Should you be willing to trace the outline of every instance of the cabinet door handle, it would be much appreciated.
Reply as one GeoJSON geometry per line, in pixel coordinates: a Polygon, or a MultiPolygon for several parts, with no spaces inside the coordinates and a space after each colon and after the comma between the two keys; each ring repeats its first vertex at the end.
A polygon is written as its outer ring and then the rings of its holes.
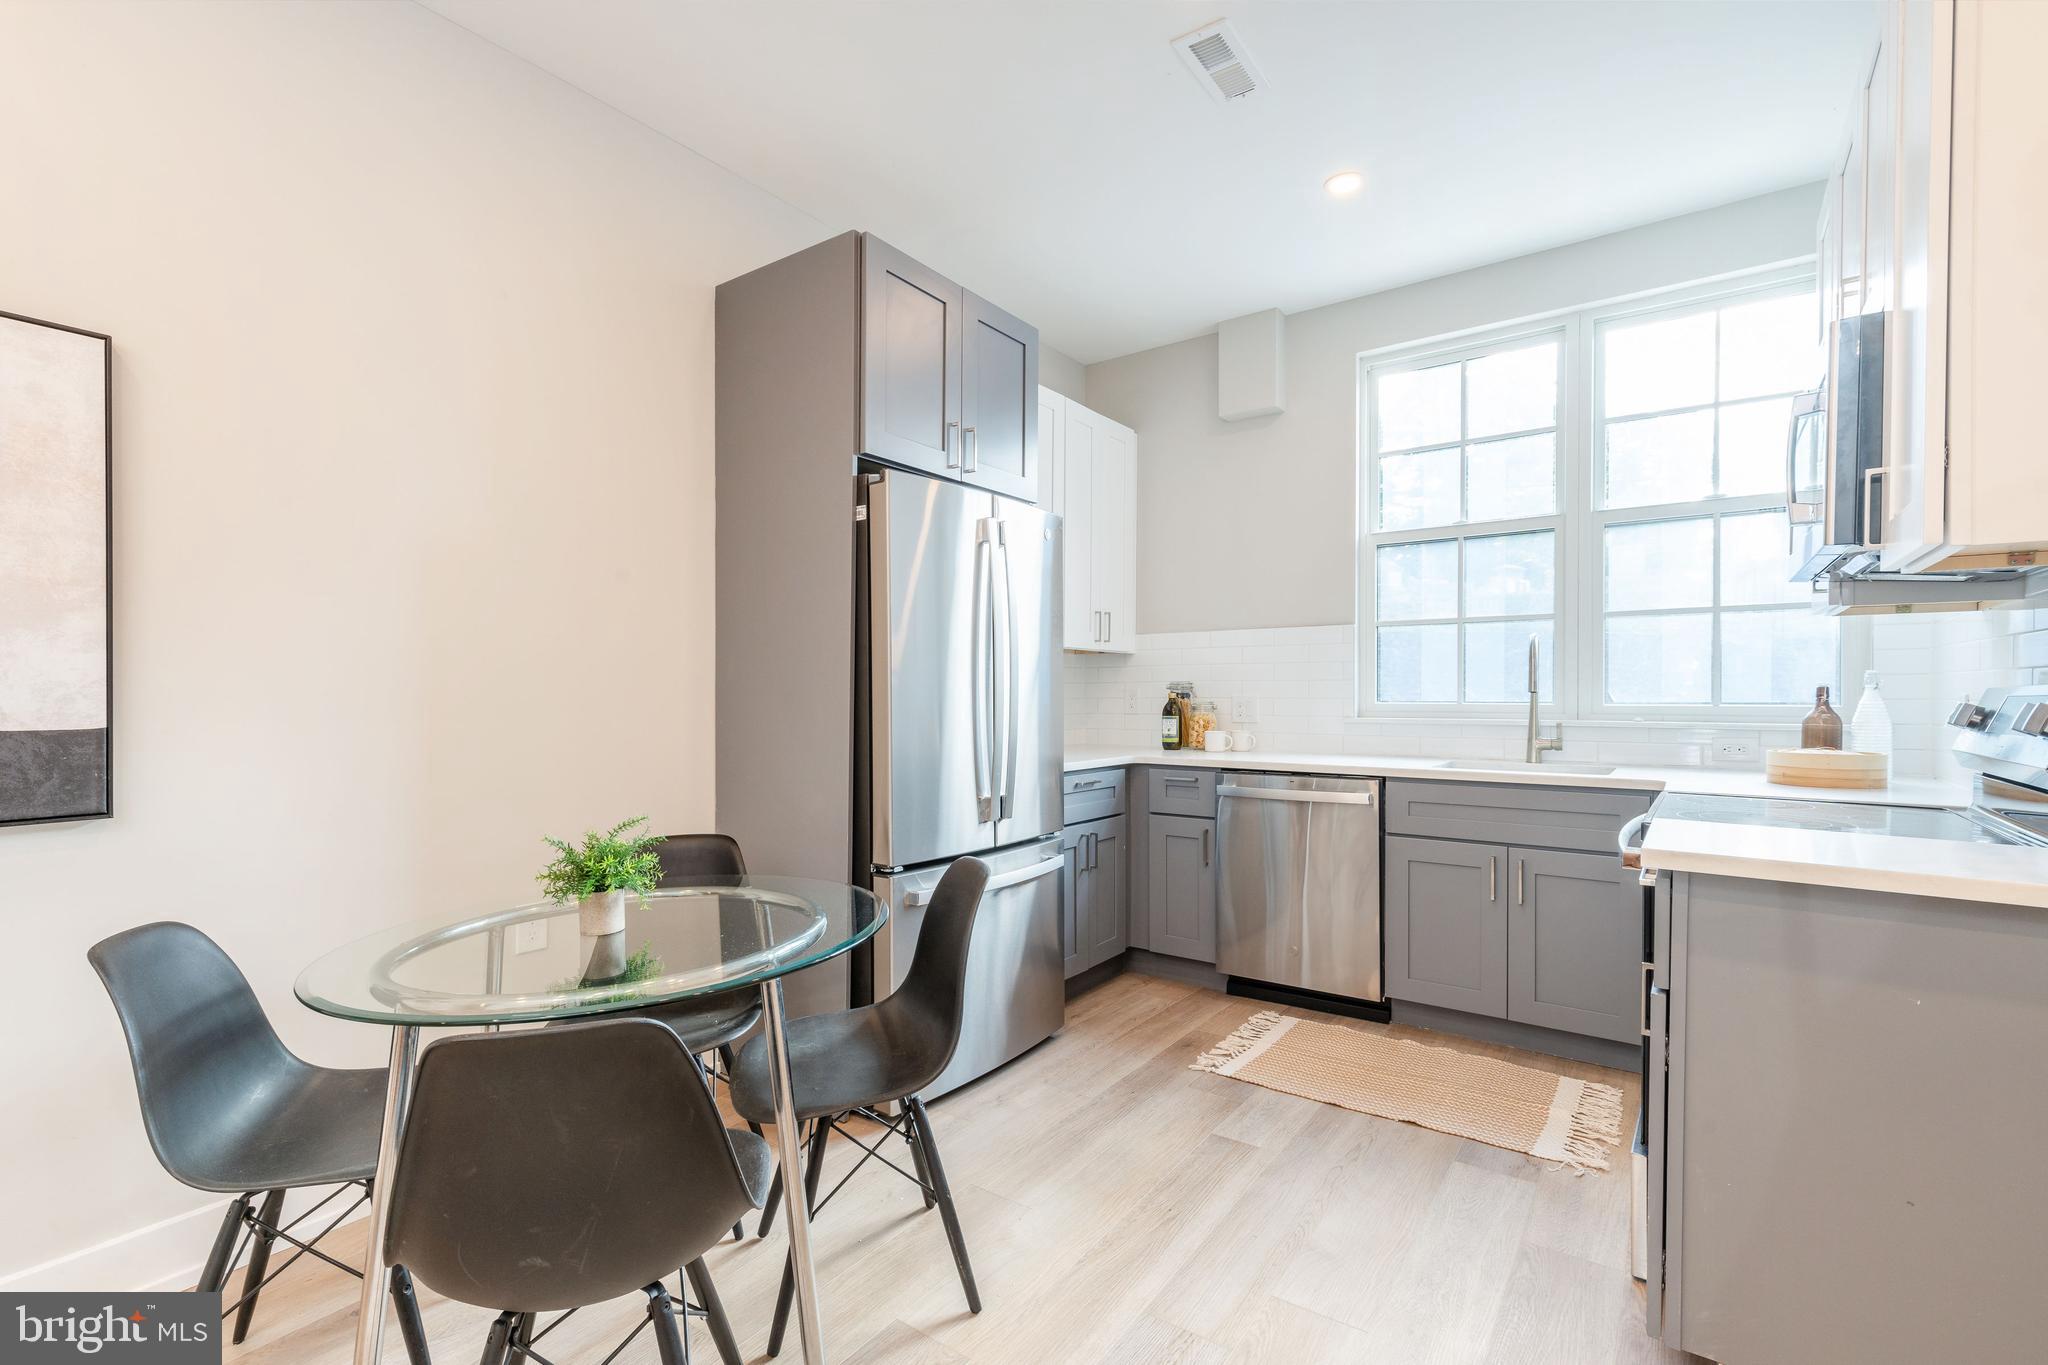
{"type": "Polygon", "coordinates": [[[1498,897],[1497,870],[1497,859],[1495,855],[1489,855],[1488,862],[1489,892],[1489,902],[1497,901],[1498,897]]]}
{"type": "Polygon", "coordinates": [[[1110,642],[1113,638],[1113,611],[1104,611],[1104,642],[1110,642]]]}
{"type": "Polygon", "coordinates": [[[960,466],[961,460],[952,435],[960,426],[959,421],[948,421],[942,433],[942,452],[945,456],[945,464],[947,468],[955,468],[960,466]]]}
{"type": "Polygon", "coordinates": [[[1098,866],[1099,844],[1099,835],[1091,832],[1088,837],[1089,843],[1088,866],[1091,871],[1098,866]]]}
{"type": "Polygon", "coordinates": [[[1092,613],[1092,639],[1096,642],[1102,642],[1102,613],[1099,609],[1092,613]]]}
{"type": "Polygon", "coordinates": [[[1212,831],[1205,827],[1201,834],[1202,864],[1206,867],[1211,864],[1211,839],[1212,831]]]}
{"type": "Polygon", "coordinates": [[[975,427],[966,425],[963,429],[963,448],[964,472],[974,472],[978,470],[978,437],[975,427]]]}
{"type": "Polygon", "coordinates": [[[1524,890],[1524,860],[1517,858],[1515,865],[1515,899],[1517,906],[1526,904],[1524,890]]]}

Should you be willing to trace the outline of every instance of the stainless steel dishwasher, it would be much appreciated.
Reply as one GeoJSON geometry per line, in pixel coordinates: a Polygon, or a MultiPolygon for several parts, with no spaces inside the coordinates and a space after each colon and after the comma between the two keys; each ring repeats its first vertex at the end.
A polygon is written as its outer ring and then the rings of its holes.
{"type": "Polygon", "coordinates": [[[1317,1007],[1385,1018],[1381,956],[1381,784],[1379,779],[1226,772],[1218,785],[1220,835],[1218,969],[1231,978],[1232,993],[1279,999],[1295,998],[1317,1007]]]}

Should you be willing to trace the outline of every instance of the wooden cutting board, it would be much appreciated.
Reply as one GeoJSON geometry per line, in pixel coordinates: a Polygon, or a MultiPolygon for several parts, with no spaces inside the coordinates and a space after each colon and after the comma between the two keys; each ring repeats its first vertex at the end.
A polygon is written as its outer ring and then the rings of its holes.
{"type": "Polygon", "coordinates": [[[1888,779],[1887,755],[1854,751],[1806,748],[1771,748],[1766,753],[1766,777],[1774,783],[1822,788],[1851,789],[1872,789],[1884,787],[1888,779]]]}

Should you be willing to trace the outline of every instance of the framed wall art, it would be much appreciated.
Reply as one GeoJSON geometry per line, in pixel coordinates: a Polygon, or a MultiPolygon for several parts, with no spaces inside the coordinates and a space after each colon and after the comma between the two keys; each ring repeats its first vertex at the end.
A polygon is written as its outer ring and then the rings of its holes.
{"type": "Polygon", "coordinates": [[[102,817],[110,815],[111,606],[111,341],[106,335],[0,312],[0,825],[102,817]]]}

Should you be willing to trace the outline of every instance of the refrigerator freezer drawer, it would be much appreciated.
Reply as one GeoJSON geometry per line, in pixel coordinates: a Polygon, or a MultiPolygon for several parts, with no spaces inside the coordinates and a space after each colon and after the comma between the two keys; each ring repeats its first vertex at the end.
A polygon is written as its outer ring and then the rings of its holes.
{"type": "MultiPolygon", "coordinates": [[[[953,1058],[941,1076],[921,1093],[927,1101],[986,1074],[1057,1032],[1064,1025],[1064,977],[1059,934],[1062,857],[1057,837],[987,855],[992,874],[970,941],[961,1036],[953,1058]]],[[[876,938],[874,995],[879,999],[899,987],[911,963],[930,897],[947,867],[940,865],[877,877],[876,892],[888,901],[891,915],[876,938]]]]}

